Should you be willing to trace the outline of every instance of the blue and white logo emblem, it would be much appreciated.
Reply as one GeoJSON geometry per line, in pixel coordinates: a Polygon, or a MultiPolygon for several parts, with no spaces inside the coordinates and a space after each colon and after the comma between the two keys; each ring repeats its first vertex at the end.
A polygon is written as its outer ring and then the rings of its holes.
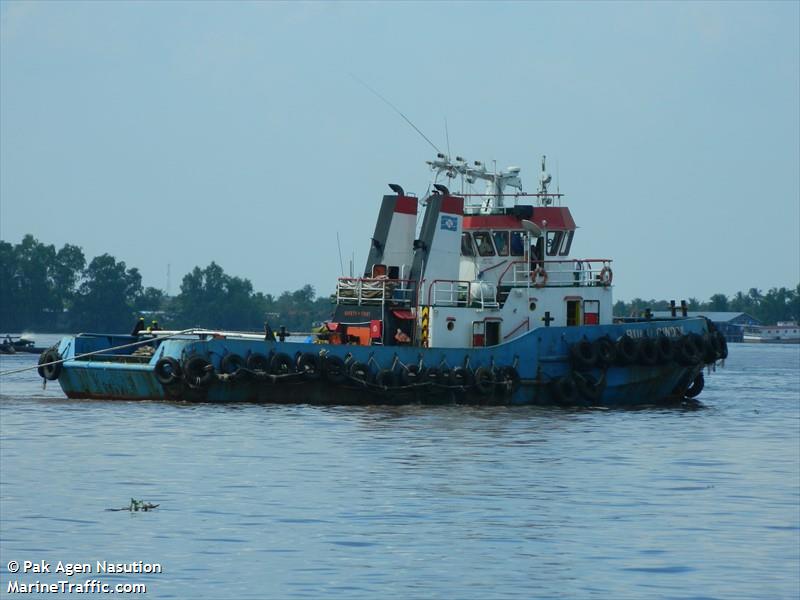
{"type": "Polygon", "coordinates": [[[441,215],[441,222],[440,229],[445,230],[453,231],[457,231],[457,219],[456,217],[441,215]]]}

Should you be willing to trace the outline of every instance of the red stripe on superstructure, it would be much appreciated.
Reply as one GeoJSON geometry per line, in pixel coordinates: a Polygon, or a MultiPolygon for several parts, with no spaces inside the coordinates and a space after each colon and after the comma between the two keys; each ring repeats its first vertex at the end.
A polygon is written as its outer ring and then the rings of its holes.
{"type": "Polygon", "coordinates": [[[418,210],[418,199],[415,197],[398,196],[395,207],[394,212],[399,213],[416,215],[418,210]]]}
{"type": "Polygon", "coordinates": [[[446,196],[442,198],[441,212],[445,213],[462,215],[463,213],[464,200],[462,197],[454,196],[446,196]]]}
{"type": "Polygon", "coordinates": [[[543,219],[547,221],[546,229],[574,230],[576,225],[568,208],[564,207],[534,207],[532,221],[541,226],[543,219]]]}
{"type": "Polygon", "coordinates": [[[521,220],[510,215],[483,215],[481,216],[465,216],[463,219],[463,229],[522,229],[521,220]]]}
{"type": "MultiPolygon", "coordinates": [[[[564,207],[534,207],[533,214],[530,220],[540,226],[550,230],[574,230],[576,225],[568,208],[564,207]],[[546,226],[543,225],[543,220],[547,222],[546,226]]],[[[471,215],[463,217],[463,229],[522,229],[521,219],[510,215],[471,215]]]]}

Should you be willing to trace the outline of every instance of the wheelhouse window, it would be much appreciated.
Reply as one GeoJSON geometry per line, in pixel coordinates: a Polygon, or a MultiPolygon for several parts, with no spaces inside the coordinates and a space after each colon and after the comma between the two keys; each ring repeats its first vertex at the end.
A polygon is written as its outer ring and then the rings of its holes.
{"type": "Polygon", "coordinates": [[[479,231],[474,233],[474,238],[478,253],[481,256],[495,256],[495,251],[492,244],[491,237],[488,231],[479,231]]]}
{"type": "Polygon", "coordinates": [[[509,253],[509,231],[494,231],[492,235],[493,235],[494,244],[498,255],[503,256],[507,256],[509,253]]]}
{"type": "Polygon", "coordinates": [[[561,243],[561,247],[559,253],[560,256],[565,256],[569,255],[570,250],[574,234],[574,231],[567,231],[563,237],[563,239],[561,243]]]}
{"type": "Polygon", "coordinates": [[[461,239],[461,256],[474,256],[475,254],[474,248],[472,242],[472,235],[468,232],[463,232],[461,239]]]}
{"type": "Polygon", "coordinates": [[[548,231],[546,237],[546,252],[548,256],[556,256],[559,251],[564,232],[562,231],[548,231]]]}
{"type": "Polygon", "coordinates": [[[513,256],[524,256],[524,232],[520,231],[512,231],[510,235],[510,254],[513,256]]]}

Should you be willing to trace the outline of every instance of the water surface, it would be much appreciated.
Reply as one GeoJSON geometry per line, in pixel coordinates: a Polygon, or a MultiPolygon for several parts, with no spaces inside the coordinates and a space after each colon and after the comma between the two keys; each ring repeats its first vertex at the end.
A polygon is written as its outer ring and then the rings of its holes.
{"type": "MultiPolygon", "coordinates": [[[[34,372],[0,379],[0,595],[5,595],[9,579],[53,583],[63,575],[11,575],[6,568],[9,560],[160,562],[163,574],[92,576],[110,583],[146,582],[148,598],[718,598],[798,598],[800,594],[800,347],[733,345],[726,367],[707,376],[700,409],[563,410],[539,408],[469,407],[336,408],[299,405],[232,405],[65,400],[57,384],[44,389],[34,372]],[[132,497],[161,505],[148,513],[109,512],[105,509],[127,505],[132,497]]],[[[33,355],[0,358],[0,371],[35,363],[33,355]]]]}

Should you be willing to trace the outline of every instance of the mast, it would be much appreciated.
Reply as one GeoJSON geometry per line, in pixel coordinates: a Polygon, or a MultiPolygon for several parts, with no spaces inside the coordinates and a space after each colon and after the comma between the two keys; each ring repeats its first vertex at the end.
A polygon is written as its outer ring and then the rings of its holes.
{"type": "Polygon", "coordinates": [[[519,175],[521,167],[511,166],[500,172],[488,172],[484,164],[480,161],[474,161],[471,166],[462,156],[456,156],[454,160],[442,153],[438,153],[436,160],[426,162],[437,175],[444,174],[451,179],[460,174],[466,183],[471,184],[480,179],[487,182],[485,194],[486,198],[481,209],[483,213],[490,213],[495,209],[504,207],[504,191],[506,187],[512,187],[522,192],[522,184],[519,175]]]}

